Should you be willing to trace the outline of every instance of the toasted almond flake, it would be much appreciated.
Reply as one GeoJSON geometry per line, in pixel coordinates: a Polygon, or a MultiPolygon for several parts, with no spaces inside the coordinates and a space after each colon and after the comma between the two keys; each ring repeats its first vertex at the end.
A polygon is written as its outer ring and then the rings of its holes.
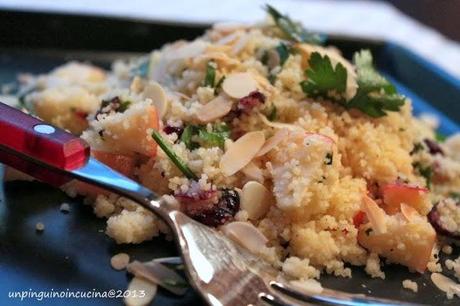
{"type": "Polygon", "coordinates": [[[250,181],[245,184],[242,190],[241,201],[241,208],[248,212],[248,218],[252,220],[257,220],[264,216],[267,212],[269,208],[272,201],[270,192],[268,191],[266,187],[258,182],[250,181]]]}
{"type": "Polygon", "coordinates": [[[414,208],[404,203],[401,203],[401,212],[408,222],[411,222],[415,220],[419,214],[414,208]]]}
{"type": "Polygon", "coordinates": [[[257,254],[266,246],[268,240],[255,226],[250,223],[246,222],[235,221],[227,224],[221,227],[222,232],[231,239],[238,243],[248,250],[252,253],[257,254]]]}
{"type": "Polygon", "coordinates": [[[133,92],[138,93],[142,91],[144,87],[144,83],[140,77],[139,76],[135,76],[132,82],[131,81],[130,90],[133,92]]]}
{"type": "Polygon", "coordinates": [[[232,101],[224,96],[220,95],[201,107],[197,112],[197,117],[201,122],[205,123],[213,121],[224,116],[229,113],[232,107],[232,101]]]}
{"type": "Polygon", "coordinates": [[[134,277],[129,284],[127,291],[133,293],[124,298],[125,305],[129,306],[146,306],[152,301],[156,294],[157,290],[157,285],[141,278],[134,277]]]}
{"type": "Polygon", "coordinates": [[[228,176],[232,175],[247,165],[255,156],[265,142],[265,137],[263,131],[254,131],[246,134],[239,138],[236,142],[229,146],[228,150],[224,154],[221,159],[220,164],[220,168],[224,175],[228,176]]]}
{"type": "Polygon", "coordinates": [[[254,79],[250,73],[244,72],[242,73],[237,73],[231,74],[225,78],[224,83],[223,81],[222,87],[223,91],[228,95],[233,98],[239,99],[246,96],[253,91],[257,90],[257,83],[254,79]]]}
{"type": "Polygon", "coordinates": [[[304,280],[296,280],[290,281],[290,284],[293,288],[294,289],[298,290],[307,294],[320,294],[323,290],[322,284],[313,279],[308,279],[304,280]]]}
{"type": "Polygon", "coordinates": [[[456,295],[460,297],[460,284],[457,283],[451,279],[439,273],[432,273],[431,275],[431,279],[437,288],[446,293],[447,293],[448,297],[453,297],[451,296],[456,295]]]}
{"type": "Polygon", "coordinates": [[[223,37],[216,42],[217,45],[226,45],[231,44],[237,40],[241,36],[242,32],[238,31],[237,31],[223,37]]]}
{"type": "Polygon", "coordinates": [[[270,151],[274,148],[284,139],[288,137],[289,132],[287,128],[283,128],[278,130],[275,134],[266,141],[256,156],[259,157],[264,155],[270,151]]]}
{"type": "Polygon", "coordinates": [[[240,36],[232,48],[232,53],[235,55],[239,54],[246,46],[251,38],[251,36],[246,34],[247,35],[244,35],[240,36]]]}
{"type": "Polygon", "coordinates": [[[126,268],[129,263],[130,259],[129,255],[125,253],[118,253],[111,258],[111,266],[116,270],[122,270],[126,268]]]}
{"type": "Polygon", "coordinates": [[[222,52],[209,52],[207,53],[202,55],[195,58],[194,57],[193,64],[196,66],[201,64],[210,60],[212,60],[217,63],[218,67],[222,68],[223,67],[234,66],[239,64],[238,60],[234,60],[236,59],[230,57],[226,54],[222,52]]]}
{"type": "Polygon", "coordinates": [[[264,180],[264,175],[262,169],[260,169],[260,167],[253,162],[251,162],[248,164],[243,168],[241,170],[248,178],[259,182],[262,183],[264,180]]]}
{"type": "Polygon", "coordinates": [[[323,142],[329,144],[334,144],[335,142],[333,139],[328,136],[322,134],[306,132],[305,136],[305,140],[310,140],[323,142]]]}
{"type": "Polygon", "coordinates": [[[152,100],[153,104],[156,108],[160,117],[164,116],[167,110],[168,106],[168,102],[166,94],[164,90],[161,85],[154,81],[150,81],[147,85],[146,83],[143,93],[144,98],[152,100]]]}
{"type": "Polygon", "coordinates": [[[153,260],[151,261],[142,263],[138,261],[134,261],[127,266],[127,271],[137,277],[140,277],[158,285],[169,291],[174,294],[179,295],[183,295],[187,290],[188,285],[184,278],[171,269],[167,267],[161,263],[157,260],[153,260]]]}
{"type": "Polygon", "coordinates": [[[363,209],[367,216],[372,227],[376,232],[378,234],[382,234],[386,232],[387,230],[386,219],[386,215],[384,211],[370,198],[366,195],[364,196],[363,205],[363,209]]]}
{"type": "Polygon", "coordinates": [[[276,122],[272,122],[267,119],[263,114],[259,113],[259,116],[262,122],[268,126],[273,128],[280,129],[287,129],[290,131],[305,131],[304,129],[298,126],[292,124],[276,122]]]}

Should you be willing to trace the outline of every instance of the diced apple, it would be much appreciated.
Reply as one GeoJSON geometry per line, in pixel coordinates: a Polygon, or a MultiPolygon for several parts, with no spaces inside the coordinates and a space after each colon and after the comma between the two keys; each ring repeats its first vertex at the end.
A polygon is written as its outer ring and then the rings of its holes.
{"type": "Polygon", "coordinates": [[[152,130],[157,130],[159,126],[159,121],[155,107],[150,104],[144,103],[136,103],[128,108],[125,112],[110,116],[101,120],[99,128],[101,132],[105,147],[109,148],[117,153],[129,155],[136,153],[151,157],[156,156],[157,145],[151,136],[152,130]]]}
{"type": "Polygon", "coordinates": [[[385,233],[377,233],[372,227],[370,223],[361,226],[358,233],[358,241],[361,246],[372,252],[376,253],[394,263],[398,263],[406,266],[413,270],[423,273],[430,259],[431,254],[436,238],[436,234],[434,230],[424,217],[412,218],[410,222],[399,213],[392,216],[387,216],[387,229],[385,233]]]}
{"type": "Polygon", "coordinates": [[[115,170],[128,177],[130,177],[133,175],[135,166],[135,159],[131,156],[124,155],[120,154],[116,154],[108,152],[102,151],[97,151],[93,150],[92,155],[99,161],[105,164],[111,168],[115,170]]]}
{"type": "Polygon", "coordinates": [[[420,187],[403,184],[395,183],[391,183],[383,186],[383,200],[384,204],[383,207],[386,212],[391,215],[395,214],[401,211],[401,204],[403,203],[410,206],[419,212],[423,216],[427,215],[431,208],[431,204],[429,198],[428,189],[420,187]]]}

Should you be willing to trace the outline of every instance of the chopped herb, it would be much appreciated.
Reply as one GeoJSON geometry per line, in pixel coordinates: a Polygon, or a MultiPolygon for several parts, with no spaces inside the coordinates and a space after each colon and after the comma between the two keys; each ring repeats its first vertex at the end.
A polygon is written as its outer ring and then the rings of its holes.
{"type": "Polygon", "coordinates": [[[460,192],[450,192],[449,194],[449,198],[450,197],[458,201],[459,199],[460,201],[460,192]]]}
{"type": "Polygon", "coordinates": [[[315,98],[320,97],[332,99],[336,102],[342,100],[336,96],[345,92],[347,80],[347,72],[345,68],[342,64],[338,63],[334,69],[330,59],[327,55],[322,56],[319,52],[313,52],[309,59],[309,68],[306,70],[307,80],[301,82],[302,89],[307,96],[315,98]]]}
{"type": "Polygon", "coordinates": [[[193,125],[189,125],[185,128],[183,133],[180,139],[186,146],[189,150],[193,150],[201,146],[208,147],[216,147],[224,148],[225,140],[227,138],[230,136],[230,130],[227,125],[222,123],[223,124],[217,124],[213,126],[212,131],[207,130],[206,126],[193,125]]]}
{"type": "Polygon", "coordinates": [[[275,49],[277,52],[279,56],[280,62],[280,66],[283,66],[290,54],[290,49],[286,44],[281,42],[275,49]]]}
{"type": "Polygon", "coordinates": [[[438,142],[442,143],[443,142],[447,139],[447,138],[448,137],[443,134],[439,132],[436,132],[435,134],[435,138],[438,142]]]}
{"type": "Polygon", "coordinates": [[[183,142],[185,145],[189,150],[193,150],[199,147],[199,143],[198,145],[197,143],[192,141],[192,137],[198,134],[198,127],[194,125],[188,125],[184,130],[180,138],[181,142],[183,142]]]}
{"type": "Polygon", "coordinates": [[[216,75],[216,65],[214,62],[210,61],[209,63],[208,61],[206,68],[206,72],[203,86],[214,88],[216,75]]]}
{"type": "Polygon", "coordinates": [[[424,147],[422,143],[418,142],[416,143],[415,143],[413,148],[411,152],[410,153],[411,155],[421,151],[424,150],[424,147]]]}
{"type": "Polygon", "coordinates": [[[117,110],[118,112],[122,113],[126,111],[131,104],[131,102],[129,101],[122,101],[121,100],[120,105],[117,110]]]}
{"type": "Polygon", "coordinates": [[[358,88],[357,93],[351,100],[346,103],[346,107],[359,109],[366,114],[375,118],[385,116],[387,111],[399,111],[405,102],[405,97],[398,94],[394,85],[376,71],[373,64],[372,56],[369,50],[362,50],[362,51],[355,53],[353,60],[357,70],[358,80],[357,78],[358,88]]]}
{"type": "Polygon", "coordinates": [[[325,157],[325,165],[331,165],[333,162],[333,154],[332,152],[328,152],[325,157]]]}
{"type": "Polygon", "coordinates": [[[267,119],[270,121],[275,121],[277,118],[277,109],[275,105],[272,105],[272,106],[267,116],[267,119]]]}
{"type": "Polygon", "coordinates": [[[172,287],[180,288],[184,288],[188,287],[188,284],[184,282],[180,282],[172,279],[164,279],[162,282],[164,285],[172,287]]]}
{"type": "Polygon", "coordinates": [[[420,163],[419,162],[415,162],[413,165],[414,168],[419,174],[420,175],[425,178],[428,189],[431,189],[431,184],[433,172],[431,166],[424,166],[420,163]]]}
{"type": "Polygon", "coordinates": [[[176,166],[187,178],[194,180],[198,180],[198,177],[196,175],[179,156],[175,153],[171,147],[166,141],[160,134],[157,130],[153,130],[152,135],[152,137],[160,147],[176,166]]]}
{"type": "Polygon", "coordinates": [[[271,84],[273,84],[271,85],[275,84],[275,83],[277,76],[276,74],[271,73],[268,75],[268,79],[270,83],[271,84]]]}
{"type": "Polygon", "coordinates": [[[217,82],[214,89],[214,94],[217,95],[218,93],[218,92],[222,86],[223,83],[225,79],[225,76],[222,76],[217,82]]]}
{"type": "Polygon", "coordinates": [[[266,10],[268,14],[272,17],[275,22],[277,26],[283,33],[287,38],[293,41],[303,43],[317,44],[318,45],[324,43],[324,37],[314,33],[312,33],[304,29],[300,23],[292,21],[287,15],[282,14],[270,5],[266,5],[266,10]]]}

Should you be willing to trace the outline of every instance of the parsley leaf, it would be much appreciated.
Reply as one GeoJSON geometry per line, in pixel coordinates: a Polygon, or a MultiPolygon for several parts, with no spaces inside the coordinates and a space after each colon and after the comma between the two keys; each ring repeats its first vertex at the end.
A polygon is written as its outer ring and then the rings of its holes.
{"type": "Polygon", "coordinates": [[[225,124],[217,124],[212,128],[212,132],[207,130],[206,126],[192,125],[188,125],[184,130],[182,134],[180,139],[186,146],[190,150],[198,148],[201,146],[208,147],[219,147],[224,149],[225,139],[230,137],[230,131],[229,127],[225,124]]]}
{"type": "Polygon", "coordinates": [[[206,68],[206,72],[203,86],[214,88],[216,75],[216,65],[214,62],[210,61],[209,63],[208,61],[206,68]]]}
{"type": "Polygon", "coordinates": [[[346,103],[346,107],[358,109],[370,116],[375,118],[385,116],[388,111],[399,111],[405,102],[405,97],[398,94],[394,85],[376,71],[373,64],[372,56],[369,50],[362,50],[354,55],[353,61],[357,69],[358,80],[357,78],[358,87],[356,95],[351,100],[346,103]]]}
{"type": "Polygon", "coordinates": [[[317,44],[321,44],[324,42],[324,38],[318,34],[312,33],[304,29],[300,23],[292,21],[287,15],[284,15],[271,6],[267,4],[266,9],[267,13],[272,17],[275,22],[277,26],[283,33],[287,38],[296,42],[304,43],[317,44]]]}
{"type": "Polygon", "coordinates": [[[157,130],[153,130],[152,135],[152,137],[159,146],[171,160],[182,173],[188,178],[194,180],[198,180],[197,176],[180,157],[176,154],[172,148],[167,142],[160,134],[157,130]]]}
{"type": "Polygon", "coordinates": [[[415,162],[413,165],[414,169],[418,172],[419,175],[425,178],[428,189],[431,189],[431,186],[433,171],[431,166],[424,166],[419,162],[415,162]]]}
{"type": "Polygon", "coordinates": [[[317,98],[315,97],[320,97],[332,99],[336,101],[341,101],[337,96],[337,94],[345,93],[347,80],[347,72],[344,66],[340,62],[334,68],[328,55],[323,56],[317,52],[313,52],[309,59],[309,68],[306,70],[307,80],[301,82],[302,89],[307,96],[317,98]]]}

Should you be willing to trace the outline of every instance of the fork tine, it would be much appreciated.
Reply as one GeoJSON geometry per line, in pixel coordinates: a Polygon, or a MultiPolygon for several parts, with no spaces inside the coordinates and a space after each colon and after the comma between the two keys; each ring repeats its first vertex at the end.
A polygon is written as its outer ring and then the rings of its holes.
{"type": "Polygon", "coordinates": [[[284,302],[281,299],[270,294],[264,293],[260,293],[258,298],[267,304],[274,306],[296,306],[293,304],[284,302]]]}
{"type": "Polygon", "coordinates": [[[391,306],[412,305],[422,305],[420,304],[416,304],[406,303],[385,299],[371,297],[361,294],[350,294],[329,289],[325,289],[319,294],[309,294],[296,290],[289,286],[278,282],[272,281],[269,286],[276,291],[298,300],[317,305],[342,305],[347,306],[370,305],[378,306],[379,305],[391,306]]]}

